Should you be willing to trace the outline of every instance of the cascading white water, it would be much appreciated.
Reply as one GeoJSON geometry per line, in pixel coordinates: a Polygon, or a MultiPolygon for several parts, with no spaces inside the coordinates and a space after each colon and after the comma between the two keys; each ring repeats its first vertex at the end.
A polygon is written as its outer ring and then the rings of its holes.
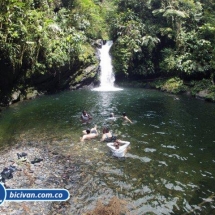
{"type": "Polygon", "coordinates": [[[95,91],[115,91],[122,90],[122,89],[114,87],[114,83],[115,79],[112,66],[112,61],[109,51],[113,43],[113,41],[108,41],[99,49],[100,57],[100,67],[101,71],[100,76],[100,87],[92,89],[95,91]]]}

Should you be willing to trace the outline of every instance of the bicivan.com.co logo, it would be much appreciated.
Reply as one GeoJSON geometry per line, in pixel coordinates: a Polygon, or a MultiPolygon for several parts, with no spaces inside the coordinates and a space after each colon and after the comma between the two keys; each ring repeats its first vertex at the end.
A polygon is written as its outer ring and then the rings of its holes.
{"type": "Polygon", "coordinates": [[[4,201],[66,201],[69,199],[70,195],[70,193],[65,189],[5,189],[4,185],[0,183],[0,206],[2,205],[4,201]]]}

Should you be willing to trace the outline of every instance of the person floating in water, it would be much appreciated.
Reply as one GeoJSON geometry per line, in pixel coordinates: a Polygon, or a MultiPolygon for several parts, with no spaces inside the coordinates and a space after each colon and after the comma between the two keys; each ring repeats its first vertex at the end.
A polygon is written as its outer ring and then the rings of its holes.
{"type": "Polygon", "coordinates": [[[127,116],[125,112],[123,112],[122,116],[124,120],[124,121],[132,123],[132,122],[127,116]]]}
{"type": "Polygon", "coordinates": [[[90,114],[88,114],[85,110],[82,112],[81,119],[83,123],[85,123],[89,122],[92,118],[90,114]]]}
{"type": "Polygon", "coordinates": [[[115,118],[114,113],[111,113],[110,115],[106,120],[111,123],[112,122],[116,121],[116,116],[115,118]]]}
{"type": "Polygon", "coordinates": [[[113,132],[110,132],[108,127],[104,127],[102,132],[103,134],[101,140],[101,141],[110,142],[114,141],[116,138],[112,133],[113,132]]]}
{"type": "Polygon", "coordinates": [[[83,135],[91,133],[98,133],[97,130],[97,125],[94,126],[94,127],[90,129],[91,128],[88,128],[82,131],[83,135]]]}
{"type": "Polygon", "coordinates": [[[113,156],[118,157],[125,157],[125,155],[127,151],[128,147],[130,143],[131,142],[125,141],[124,141],[117,139],[115,142],[107,143],[108,148],[109,147],[113,154],[113,156]]]}
{"type": "Polygon", "coordinates": [[[82,142],[87,139],[92,139],[97,137],[98,135],[97,126],[96,124],[93,128],[89,129],[89,128],[83,131],[83,135],[84,134],[82,138],[79,139],[82,141],[82,142]]]}

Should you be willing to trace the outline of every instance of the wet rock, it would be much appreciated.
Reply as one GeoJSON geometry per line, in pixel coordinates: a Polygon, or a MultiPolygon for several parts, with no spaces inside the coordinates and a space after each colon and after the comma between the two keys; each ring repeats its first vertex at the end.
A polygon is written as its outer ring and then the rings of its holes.
{"type": "Polygon", "coordinates": [[[203,90],[199,92],[196,94],[197,99],[198,98],[201,99],[205,99],[209,93],[209,91],[207,90],[203,90]]]}
{"type": "Polygon", "coordinates": [[[13,92],[13,94],[11,96],[11,101],[12,103],[16,102],[20,100],[20,97],[21,91],[17,91],[13,92]]]}

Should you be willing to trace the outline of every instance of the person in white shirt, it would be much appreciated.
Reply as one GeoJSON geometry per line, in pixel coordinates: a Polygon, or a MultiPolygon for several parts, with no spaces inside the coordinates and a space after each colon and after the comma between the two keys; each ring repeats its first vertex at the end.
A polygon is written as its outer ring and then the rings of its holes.
{"type": "Polygon", "coordinates": [[[113,143],[114,142],[108,143],[107,144],[108,148],[109,147],[113,154],[113,156],[118,157],[125,157],[125,155],[127,151],[127,147],[129,146],[130,142],[126,141],[123,141],[118,139],[113,143]]]}

